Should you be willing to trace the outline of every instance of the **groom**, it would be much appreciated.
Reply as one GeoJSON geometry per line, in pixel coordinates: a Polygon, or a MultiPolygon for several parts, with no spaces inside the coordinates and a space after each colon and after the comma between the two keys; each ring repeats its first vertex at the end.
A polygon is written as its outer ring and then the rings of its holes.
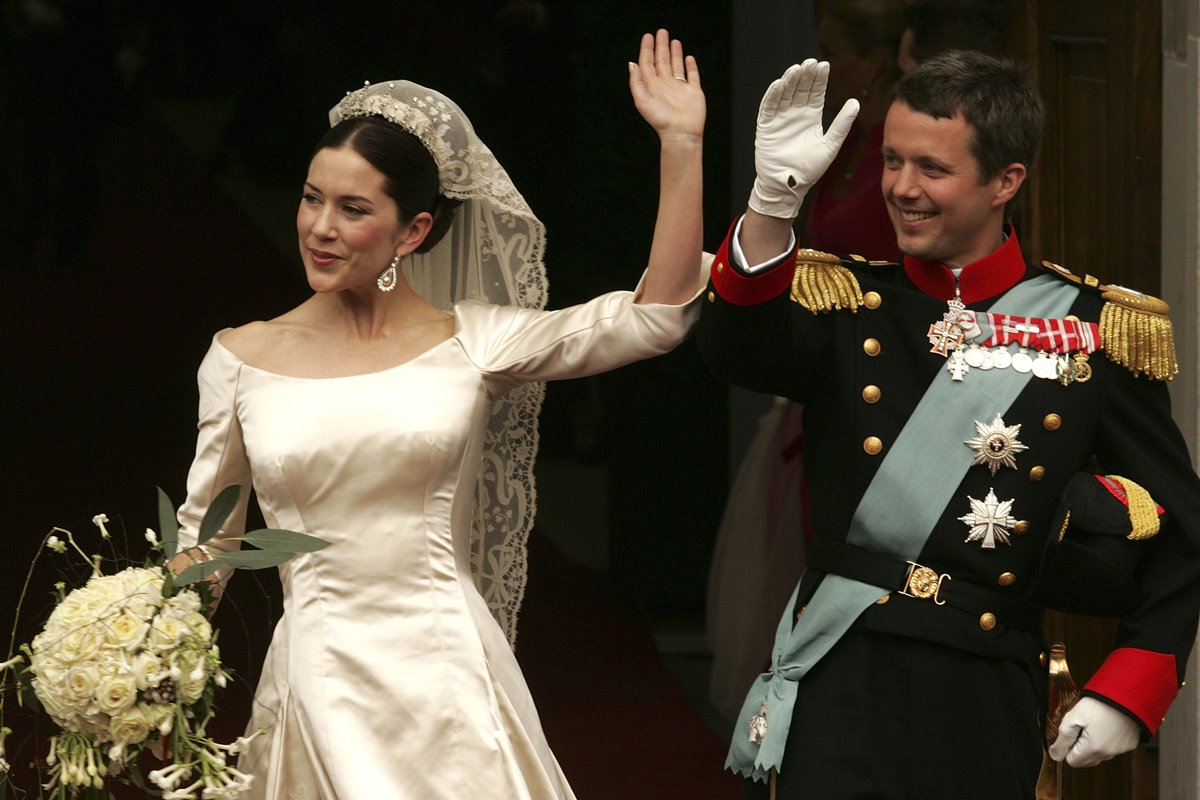
{"type": "Polygon", "coordinates": [[[1022,70],[982,54],[956,51],[930,59],[901,78],[884,125],[882,190],[904,259],[896,265],[796,249],[791,227],[805,193],[831,163],[858,109],[852,99],[824,133],[820,123],[829,65],[812,61],[791,68],[767,90],[758,115],[755,157],[757,176],[747,210],[718,252],[697,335],[703,356],[716,378],[805,405],[806,459],[814,534],[806,570],[779,624],[770,669],[750,688],[726,766],[747,777],[746,797],[1027,800],[1033,796],[1043,752],[1047,657],[1041,627],[1044,607],[1122,616],[1116,645],[1063,721],[1049,754],[1074,766],[1093,766],[1153,736],[1182,680],[1200,609],[1200,485],[1170,411],[1165,382],[1177,369],[1163,302],[1055,267],[1029,267],[1006,213],[1033,164],[1042,129],[1042,106],[1035,87],[1022,70]]]}

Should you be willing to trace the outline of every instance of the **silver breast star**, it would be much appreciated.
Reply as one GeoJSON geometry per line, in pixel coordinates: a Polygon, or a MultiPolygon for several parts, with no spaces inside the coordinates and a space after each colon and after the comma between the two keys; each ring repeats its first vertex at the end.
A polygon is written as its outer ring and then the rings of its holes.
{"type": "Polygon", "coordinates": [[[1013,500],[999,502],[993,490],[991,488],[983,502],[967,496],[971,506],[971,513],[958,518],[971,528],[966,542],[980,541],[982,549],[995,549],[996,541],[1010,545],[1009,531],[1017,521],[1011,514],[1013,500]]]}
{"type": "Polygon", "coordinates": [[[1026,445],[1018,441],[1017,437],[1020,431],[1021,425],[1006,426],[998,413],[992,422],[986,425],[978,421],[975,422],[977,436],[963,443],[975,450],[972,465],[985,464],[989,467],[992,477],[996,475],[1001,465],[1016,469],[1015,455],[1028,449],[1026,445]]]}

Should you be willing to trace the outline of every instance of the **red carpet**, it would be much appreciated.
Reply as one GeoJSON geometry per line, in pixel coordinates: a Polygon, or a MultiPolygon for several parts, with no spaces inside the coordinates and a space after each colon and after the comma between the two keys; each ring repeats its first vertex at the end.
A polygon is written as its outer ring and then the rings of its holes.
{"type": "Polygon", "coordinates": [[[739,781],[722,769],[726,742],[718,741],[689,703],[658,655],[649,631],[610,594],[600,577],[565,558],[553,545],[534,534],[530,550],[530,583],[519,628],[517,653],[539,711],[549,741],[580,800],[596,798],[726,800],[739,797],[739,781]]]}

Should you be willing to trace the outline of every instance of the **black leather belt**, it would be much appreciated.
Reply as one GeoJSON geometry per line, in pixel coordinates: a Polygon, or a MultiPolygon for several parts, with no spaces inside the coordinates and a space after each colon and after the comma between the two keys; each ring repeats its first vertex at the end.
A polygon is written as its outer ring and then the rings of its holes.
{"type": "Polygon", "coordinates": [[[916,563],[882,555],[860,547],[822,537],[814,537],[809,543],[806,558],[809,567],[919,599],[930,600],[939,606],[944,604],[977,615],[993,613],[998,623],[1041,634],[1043,610],[1037,603],[1010,596],[989,588],[959,580],[916,563]]]}

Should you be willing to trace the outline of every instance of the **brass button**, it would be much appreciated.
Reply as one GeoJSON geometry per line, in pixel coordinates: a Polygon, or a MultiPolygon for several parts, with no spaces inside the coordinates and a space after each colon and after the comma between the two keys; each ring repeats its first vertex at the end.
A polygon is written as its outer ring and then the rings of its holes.
{"type": "Polygon", "coordinates": [[[875,604],[880,605],[886,604],[890,599],[890,594],[882,596],[875,601],[875,604]]]}
{"type": "Polygon", "coordinates": [[[881,297],[878,292],[872,291],[867,291],[863,297],[863,304],[867,309],[874,310],[878,308],[881,304],[881,297]]]}
{"type": "Polygon", "coordinates": [[[1046,430],[1051,431],[1056,431],[1062,426],[1062,418],[1057,413],[1052,413],[1045,416],[1043,420],[1043,425],[1046,430]]]}
{"type": "Polygon", "coordinates": [[[1010,572],[1003,572],[998,578],[998,584],[1002,587],[1008,587],[1013,585],[1016,581],[1016,575],[1010,572]]]}
{"type": "Polygon", "coordinates": [[[725,265],[721,262],[717,262],[716,267],[716,271],[719,275],[723,272],[725,265]]]}
{"type": "Polygon", "coordinates": [[[870,436],[865,439],[863,443],[863,448],[866,453],[870,455],[876,455],[882,451],[883,447],[883,443],[878,437],[870,436]]]}
{"type": "Polygon", "coordinates": [[[987,632],[995,628],[997,621],[995,614],[991,612],[984,612],[979,619],[979,627],[987,632]]]}
{"type": "Polygon", "coordinates": [[[1039,465],[1033,467],[1030,471],[1029,476],[1030,482],[1039,482],[1044,478],[1046,470],[1043,466],[1039,465]]]}
{"type": "Polygon", "coordinates": [[[799,620],[805,611],[807,607],[806,605],[800,608],[796,613],[796,619],[799,620]]]}
{"type": "Polygon", "coordinates": [[[1040,666],[1045,667],[1047,664],[1047,655],[1044,651],[1039,654],[1038,660],[1040,666]]]}
{"type": "Polygon", "coordinates": [[[878,355],[881,351],[881,346],[879,341],[874,338],[866,338],[863,343],[863,349],[866,354],[873,357],[878,355]]]}
{"type": "Polygon", "coordinates": [[[714,292],[710,291],[707,294],[707,298],[710,303],[714,302],[715,300],[715,296],[714,292]]]}
{"type": "Polygon", "coordinates": [[[1071,314],[1064,317],[1065,320],[1073,322],[1080,322],[1079,316],[1071,314]]]}
{"type": "Polygon", "coordinates": [[[867,385],[862,392],[862,397],[865,402],[869,404],[877,403],[881,397],[881,391],[878,386],[872,385],[867,385]]]}
{"type": "Polygon", "coordinates": [[[1014,524],[1012,529],[1015,534],[1022,535],[1028,532],[1030,524],[1027,520],[1019,520],[1014,524]]]}

